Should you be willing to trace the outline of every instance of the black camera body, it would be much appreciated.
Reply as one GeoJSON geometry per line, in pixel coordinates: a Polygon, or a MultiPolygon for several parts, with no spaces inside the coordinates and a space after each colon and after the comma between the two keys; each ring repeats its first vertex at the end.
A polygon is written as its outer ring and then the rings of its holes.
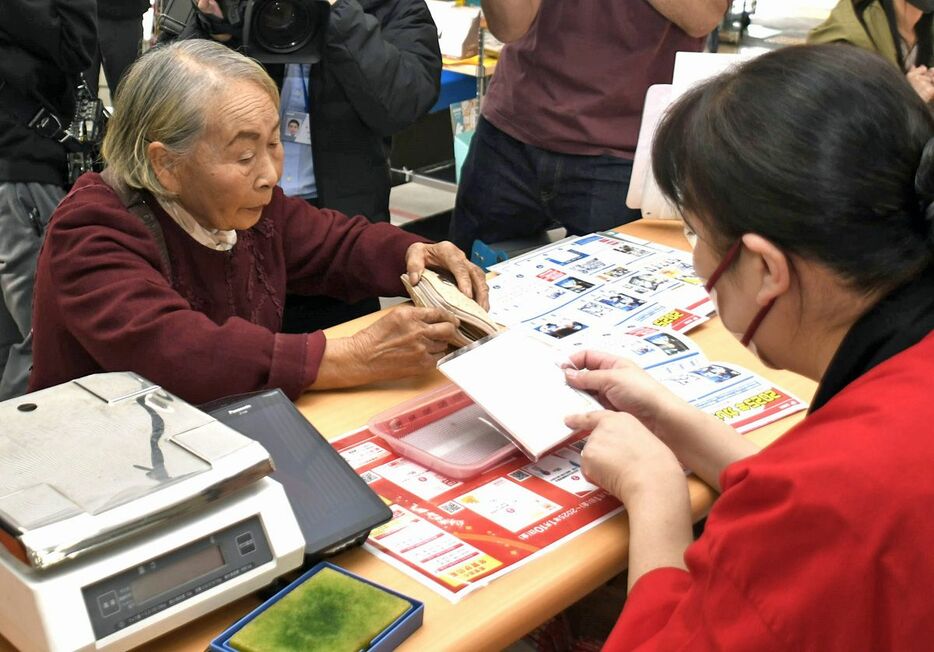
{"type": "MultiPolygon", "coordinates": [[[[263,63],[317,63],[321,58],[330,9],[330,4],[325,0],[240,0],[241,5],[245,5],[243,35],[245,53],[263,63]]],[[[232,3],[237,0],[225,0],[232,3]]]]}
{"type": "Polygon", "coordinates": [[[155,20],[157,26],[159,31],[168,33],[177,36],[195,19],[196,8],[193,0],[163,0],[159,6],[159,12],[155,20]]]}
{"type": "Polygon", "coordinates": [[[68,183],[72,184],[79,176],[89,171],[99,172],[104,168],[100,150],[107,123],[110,115],[99,98],[94,96],[82,77],[77,91],[75,116],[67,130],[69,138],[64,141],[68,150],[66,156],[68,172],[68,183]]]}
{"type": "MultiPolygon", "coordinates": [[[[243,53],[263,63],[315,63],[320,60],[330,8],[328,0],[217,0],[224,16],[223,24],[242,34],[242,49],[243,53]]],[[[193,0],[165,0],[158,21],[160,28],[177,35],[198,17],[193,0]]]]}
{"type": "Polygon", "coordinates": [[[242,4],[240,0],[216,0],[216,1],[222,12],[226,21],[232,25],[238,25],[241,21],[240,5],[242,4]]]}

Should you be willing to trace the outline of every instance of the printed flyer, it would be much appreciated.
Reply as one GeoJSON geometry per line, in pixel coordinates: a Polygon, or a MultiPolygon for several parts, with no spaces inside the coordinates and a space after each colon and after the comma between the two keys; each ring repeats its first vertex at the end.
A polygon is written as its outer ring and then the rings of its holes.
{"type": "Polygon", "coordinates": [[[584,439],[575,440],[532,463],[519,453],[496,468],[463,483],[441,475],[396,454],[381,438],[364,428],[331,443],[363,479],[392,507],[393,520],[373,530],[364,547],[454,602],[553,547],[612,517],[624,509],[615,498],[585,480],[580,468],[584,439]]]}
{"type": "Polygon", "coordinates": [[[743,433],[807,408],[807,404],[762,377],[732,363],[711,363],[685,334],[708,319],[714,307],[695,272],[689,253],[611,231],[571,237],[493,266],[498,275],[490,281],[491,316],[511,328],[520,328],[552,343],[567,354],[586,349],[602,350],[630,359],[675,393],[700,409],[714,415],[743,433]]]}
{"type": "Polygon", "coordinates": [[[623,325],[646,325],[686,332],[706,321],[714,308],[693,268],[690,254],[642,240],[632,239],[613,232],[569,238],[491,267],[498,275],[490,281],[491,316],[506,326],[528,328],[560,340],[589,329],[623,325]]]}
{"type": "Polygon", "coordinates": [[[807,408],[808,404],[761,376],[733,363],[709,361],[689,337],[671,330],[645,326],[614,327],[572,338],[561,348],[570,355],[577,350],[599,350],[628,359],[646,371],[671,391],[704,412],[714,415],[743,434],[754,429],[807,408]]]}

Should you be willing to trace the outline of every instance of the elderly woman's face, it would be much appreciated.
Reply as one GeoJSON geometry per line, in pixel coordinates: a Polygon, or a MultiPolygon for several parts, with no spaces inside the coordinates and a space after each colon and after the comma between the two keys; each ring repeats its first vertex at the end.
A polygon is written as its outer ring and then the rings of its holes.
{"type": "Polygon", "coordinates": [[[271,201],[273,189],[281,176],[283,160],[283,150],[279,136],[279,113],[271,97],[261,88],[251,83],[240,82],[232,85],[210,108],[205,134],[195,148],[194,155],[180,161],[177,170],[178,201],[205,227],[225,230],[250,228],[259,221],[264,207],[271,201]]]}

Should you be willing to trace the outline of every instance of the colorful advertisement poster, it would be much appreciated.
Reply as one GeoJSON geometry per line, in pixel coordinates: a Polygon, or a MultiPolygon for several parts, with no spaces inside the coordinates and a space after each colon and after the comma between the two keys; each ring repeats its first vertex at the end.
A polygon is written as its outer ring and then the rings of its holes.
{"type": "Polygon", "coordinates": [[[623,510],[617,499],[586,481],[580,469],[580,452],[585,440],[574,441],[533,463],[519,453],[496,468],[465,482],[449,479],[400,456],[367,428],[331,443],[393,511],[393,520],[373,530],[364,547],[454,602],[473,591],[623,510]]]}
{"type": "Polygon", "coordinates": [[[490,281],[491,315],[499,322],[511,327],[523,327],[560,339],[591,329],[601,329],[612,326],[651,326],[686,332],[707,320],[713,308],[701,281],[694,272],[689,253],[611,232],[569,238],[490,267],[499,274],[490,281]]]}

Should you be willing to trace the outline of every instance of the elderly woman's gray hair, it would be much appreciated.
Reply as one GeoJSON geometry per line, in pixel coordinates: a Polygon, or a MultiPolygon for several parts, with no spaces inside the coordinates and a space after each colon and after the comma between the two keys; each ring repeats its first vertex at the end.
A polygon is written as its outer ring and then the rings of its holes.
{"type": "Polygon", "coordinates": [[[162,187],[151,166],[147,151],[148,144],[161,141],[171,152],[183,156],[191,152],[204,131],[208,120],[218,116],[211,116],[211,104],[231,82],[253,82],[269,93],[277,107],[279,100],[277,87],[259,63],[219,43],[205,39],[191,39],[157,47],[140,57],[128,71],[118,86],[115,96],[113,117],[108,126],[102,149],[107,165],[117,177],[133,188],[143,188],[164,199],[171,199],[171,195],[162,187]]]}

